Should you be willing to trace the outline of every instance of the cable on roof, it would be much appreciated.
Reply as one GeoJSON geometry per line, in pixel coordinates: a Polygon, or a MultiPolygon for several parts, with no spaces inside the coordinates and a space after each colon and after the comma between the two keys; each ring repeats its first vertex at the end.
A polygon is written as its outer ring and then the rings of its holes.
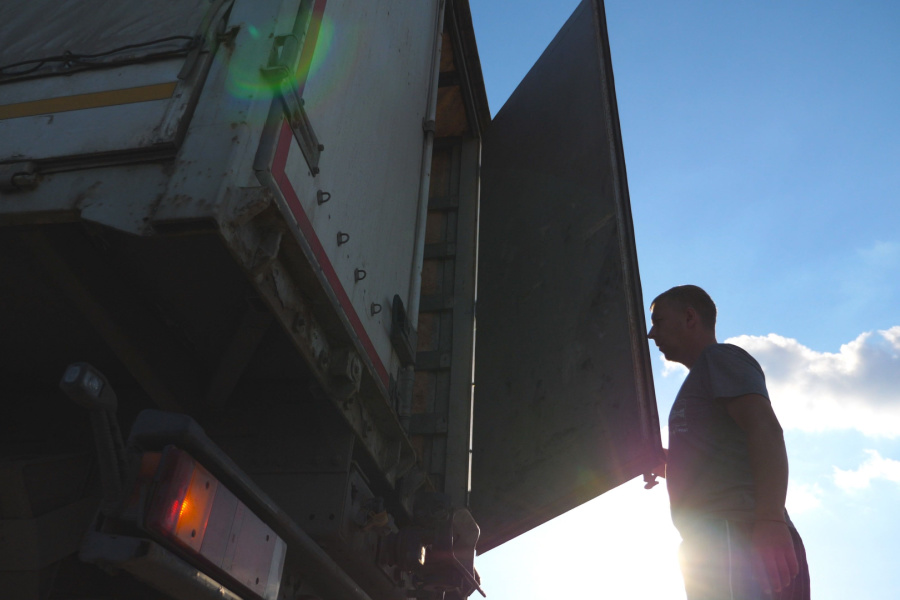
{"type": "Polygon", "coordinates": [[[85,68],[123,64],[132,64],[161,58],[181,55],[189,52],[200,45],[201,40],[200,36],[188,36],[181,35],[162,38],[146,42],[125,45],[108,51],[94,54],[84,54],[67,51],[60,55],[24,61],[0,66],[0,76],[19,76],[31,74],[39,70],[48,63],[60,63],[67,66],[79,66],[85,68]],[[147,55],[117,60],[99,62],[94,59],[107,57],[128,50],[156,45],[176,40],[184,40],[188,42],[181,48],[154,53],[147,55]],[[18,67],[29,67],[18,71],[12,71],[18,67]]]}

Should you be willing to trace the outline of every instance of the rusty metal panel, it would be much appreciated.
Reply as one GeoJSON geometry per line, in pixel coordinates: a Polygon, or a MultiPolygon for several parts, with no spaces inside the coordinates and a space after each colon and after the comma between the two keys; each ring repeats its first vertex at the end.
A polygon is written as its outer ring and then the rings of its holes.
{"type": "Polygon", "coordinates": [[[480,234],[471,509],[482,529],[478,552],[484,552],[652,468],[660,456],[661,444],[644,321],[626,178],[602,1],[584,0],[494,120],[484,140],[480,234]]]}

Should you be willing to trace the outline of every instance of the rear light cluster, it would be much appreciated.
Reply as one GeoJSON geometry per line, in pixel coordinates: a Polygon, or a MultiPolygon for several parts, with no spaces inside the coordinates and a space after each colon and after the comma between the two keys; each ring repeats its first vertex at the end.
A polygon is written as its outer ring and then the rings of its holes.
{"type": "Polygon", "coordinates": [[[176,546],[189,557],[197,561],[206,573],[221,581],[223,575],[264,600],[275,600],[278,594],[286,550],[285,542],[252,512],[228,489],[187,453],[173,446],[169,446],[162,452],[148,504],[144,526],[147,530],[165,542],[176,546]]]}

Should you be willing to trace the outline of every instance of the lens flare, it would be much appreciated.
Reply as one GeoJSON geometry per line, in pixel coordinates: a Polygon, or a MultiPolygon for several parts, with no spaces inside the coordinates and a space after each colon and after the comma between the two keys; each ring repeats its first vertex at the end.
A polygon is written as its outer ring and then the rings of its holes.
{"type": "MultiPolygon", "coordinates": [[[[299,66],[296,72],[287,83],[302,94],[307,111],[311,114],[318,108],[326,106],[345,90],[359,61],[359,51],[362,34],[355,26],[338,26],[333,19],[323,15],[314,15],[306,36],[299,66]]],[[[235,52],[220,54],[228,61],[225,87],[231,101],[231,107],[236,113],[245,115],[249,103],[261,100],[269,100],[277,96],[282,82],[269,80],[264,75],[257,56],[250,53],[235,52]]],[[[250,24],[246,29],[251,38],[258,39],[263,38],[272,27],[250,24]]]]}

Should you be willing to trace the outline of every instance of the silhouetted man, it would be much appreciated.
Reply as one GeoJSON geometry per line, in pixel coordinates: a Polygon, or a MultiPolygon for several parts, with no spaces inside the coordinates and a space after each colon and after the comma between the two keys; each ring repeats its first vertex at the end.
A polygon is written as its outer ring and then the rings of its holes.
{"type": "Polygon", "coordinates": [[[709,295],[699,287],[687,285],[673,288],[658,296],[651,305],[652,326],[648,334],[668,361],[684,364],[690,371],[677,395],[669,417],[669,445],[666,464],[654,470],[654,474],[666,477],[673,521],[683,540],[679,554],[688,600],[809,600],[809,571],[802,542],[785,509],[788,474],[788,464],[782,430],[769,400],[763,371],[755,359],[738,346],[717,343],[715,331],[716,307],[709,295]]]}

